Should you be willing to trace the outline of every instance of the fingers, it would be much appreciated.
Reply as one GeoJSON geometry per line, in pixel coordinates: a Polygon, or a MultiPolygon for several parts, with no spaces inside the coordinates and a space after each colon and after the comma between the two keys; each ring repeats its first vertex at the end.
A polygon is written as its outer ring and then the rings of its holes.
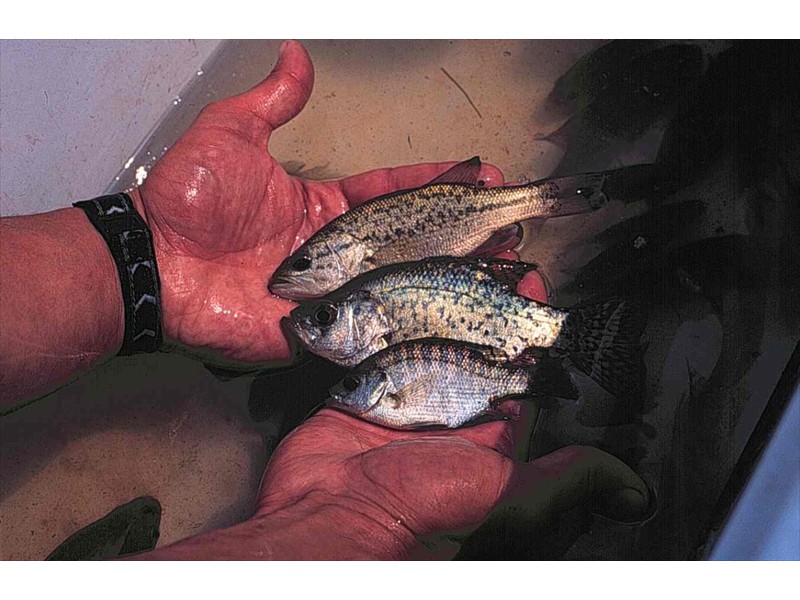
{"type": "Polygon", "coordinates": [[[219,121],[221,113],[233,113],[238,119],[240,127],[245,127],[252,122],[252,130],[246,131],[265,144],[271,132],[296,116],[303,109],[311,94],[314,81],[314,69],[310,58],[304,47],[296,41],[286,41],[281,44],[277,63],[268,77],[248,91],[218,103],[216,107],[214,118],[219,121]],[[239,118],[243,115],[255,118],[254,122],[239,118]]]}
{"type": "Polygon", "coordinates": [[[500,559],[558,559],[589,525],[592,510],[622,522],[639,522],[651,517],[654,508],[646,485],[634,472],[616,458],[595,448],[573,446],[562,449],[529,463],[518,463],[508,472],[499,501],[483,524],[465,541],[459,558],[472,560],[490,557],[500,559]]]}
{"type": "MultiPolygon", "coordinates": [[[[540,302],[547,302],[549,297],[547,285],[542,275],[537,271],[533,270],[526,273],[517,285],[517,293],[540,302]]],[[[508,250],[494,255],[495,258],[517,261],[521,259],[516,251],[508,250]]]]}
{"type": "Polygon", "coordinates": [[[649,517],[652,511],[650,491],[644,481],[620,460],[596,448],[571,445],[524,465],[519,466],[507,490],[507,498],[515,504],[520,503],[541,516],[566,511],[576,507],[585,506],[610,518],[624,522],[636,522],[649,517]]]}
{"type": "MultiPolygon", "coordinates": [[[[494,450],[507,457],[512,456],[515,446],[515,438],[514,421],[504,421],[500,420],[446,432],[445,435],[468,440],[474,443],[494,450]]],[[[512,408],[518,412],[518,405],[512,408]]]]}
{"type": "MultiPolygon", "coordinates": [[[[427,163],[391,168],[378,169],[343,179],[338,182],[340,189],[352,208],[368,200],[391,192],[418,187],[426,184],[458,163],[453,161],[446,163],[427,163]]],[[[495,186],[502,185],[504,180],[501,171],[493,166],[485,164],[481,166],[479,178],[488,186],[495,186]]]]}
{"type": "Polygon", "coordinates": [[[517,291],[519,294],[540,302],[548,302],[548,297],[547,287],[544,280],[538,271],[530,271],[522,278],[517,287],[517,291]]]}

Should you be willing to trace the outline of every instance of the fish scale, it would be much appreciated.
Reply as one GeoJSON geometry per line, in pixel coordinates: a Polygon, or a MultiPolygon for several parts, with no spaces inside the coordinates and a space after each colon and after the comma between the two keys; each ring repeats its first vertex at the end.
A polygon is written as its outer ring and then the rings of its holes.
{"type": "MultiPolygon", "coordinates": [[[[544,216],[558,210],[557,201],[549,187],[533,190],[526,186],[491,188],[476,188],[462,185],[440,184],[408,193],[405,206],[394,205],[387,199],[376,201],[369,206],[361,219],[371,221],[371,227],[358,237],[369,246],[392,247],[378,252],[382,260],[404,261],[415,255],[414,249],[424,248],[427,255],[467,254],[497,229],[495,222],[486,219],[485,215],[491,213],[494,219],[511,223],[523,219],[533,211],[544,216]],[[451,224],[459,221],[459,236],[453,239],[451,224]]],[[[349,232],[352,219],[344,219],[332,231],[349,232]]]]}
{"type": "Polygon", "coordinates": [[[394,328],[392,339],[398,341],[423,337],[448,337],[473,343],[490,345],[500,348],[510,357],[515,357],[530,346],[551,347],[555,342],[567,312],[522,297],[481,270],[465,262],[454,268],[452,261],[431,261],[387,272],[364,283],[363,288],[380,299],[394,328]]]}
{"type": "Polygon", "coordinates": [[[438,338],[493,347],[509,360],[569,357],[571,365],[588,375],[617,398],[631,400],[641,396],[644,379],[641,340],[645,319],[638,303],[631,299],[610,298],[565,309],[555,308],[517,294],[517,283],[533,266],[518,262],[493,259],[440,257],[422,261],[389,265],[361,275],[324,298],[298,306],[284,323],[311,352],[345,366],[353,366],[390,345],[423,338],[438,338]]]}
{"type": "Polygon", "coordinates": [[[333,291],[357,275],[387,265],[439,256],[466,256],[481,249],[493,236],[516,223],[533,218],[550,218],[593,212],[608,201],[602,191],[605,174],[586,174],[557,178],[516,186],[486,187],[475,186],[481,162],[474,159],[457,165],[428,185],[375,198],[341,215],[320,229],[280,265],[273,275],[268,289],[280,296],[297,300],[320,297],[333,291]]]}
{"type": "Polygon", "coordinates": [[[350,376],[358,379],[361,390],[351,395],[341,384],[333,389],[328,405],[345,409],[360,415],[369,420],[389,427],[406,428],[429,426],[458,427],[482,416],[503,417],[494,409],[494,403],[504,398],[529,393],[535,384],[535,371],[531,368],[522,368],[498,361],[486,353],[486,349],[465,344],[456,344],[443,340],[419,340],[396,345],[375,355],[357,367],[350,376]],[[390,385],[377,399],[372,388],[378,380],[373,376],[377,373],[383,375],[390,385]]]}
{"type": "Polygon", "coordinates": [[[578,392],[570,377],[556,361],[544,359],[533,364],[519,365],[503,360],[492,348],[440,339],[423,339],[398,344],[385,349],[365,360],[332,389],[326,405],[346,411],[383,426],[401,429],[413,429],[423,427],[458,427],[470,423],[508,418],[505,412],[496,407],[505,400],[523,398],[530,400],[552,397],[577,398],[578,392]]]}

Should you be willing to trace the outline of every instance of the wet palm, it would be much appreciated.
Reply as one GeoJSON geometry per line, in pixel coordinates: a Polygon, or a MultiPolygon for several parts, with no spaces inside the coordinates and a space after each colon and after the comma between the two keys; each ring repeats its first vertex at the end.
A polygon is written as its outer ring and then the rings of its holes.
{"type": "MultiPolygon", "coordinates": [[[[288,175],[266,149],[273,130],[298,114],[310,96],[314,73],[309,57],[300,44],[290,42],[283,45],[281,56],[272,74],[251,91],[207,106],[189,129],[157,164],[139,190],[134,192],[134,200],[152,228],[161,273],[165,335],[192,347],[209,349],[242,361],[262,361],[288,358],[288,347],[278,322],[295,304],[269,294],[266,286],[273,271],[298,243],[349,207],[389,191],[423,185],[454,163],[429,164],[379,170],[333,182],[307,182],[288,175]]],[[[489,183],[503,183],[499,171],[485,166],[480,176],[489,183]]]]}
{"type": "Polygon", "coordinates": [[[381,524],[402,538],[429,535],[434,532],[464,530],[478,525],[502,497],[513,468],[513,462],[505,456],[512,450],[512,425],[504,422],[496,422],[461,430],[423,433],[392,431],[326,408],[293,432],[272,456],[263,480],[257,513],[266,514],[286,508],[311,494],[331,504],[338,504],[346,511],[343,517],[356,523],[365,519],[381,524]]]}
{"type": "MultiPolygon", "coordinates": [[[[348,545],[354,557],[408,557],[420,538],[444,532],[468,531],[478,525],[501,504],[516,503],[538,519],[581,502],[606,504],[610,512],[625,517],[641,514],[647,493],[644,483],[617,459],[591,448],[567,448],[529,464],[511,460],[515,423],[495,422],[447,432],[402,432],[382,428],[326,408],[294,430],[272,455],[262,483],[255,519],[228,530],[197,537],[149,555],[164,558],[261,556],[262,543],[285,531],[278,557],[338,557],[348,545]],[[322,521],[307,518],[324,510],[322,521]]],[[[164,323],[167,336],[190,346],[212,349],[237,360],[258,361],[287,358],[289,349],[278,323],[295,304],[268,294],[266,283],[279,263],[315,230],[353,205],[389,191],[422,185],[454,164],[430,164],[375,171],[335,182],[311,183],[289,176],[266,150],[271,132],[297,114],[308,99],[313,82],[313,69],[305,50],[297,43],[284,44],[276,69],[265,81],[246,93],[209,106],[156,166],[133,198],[152,229],[163,286],[164,323]]],[[[517,291],[541,300],[546,299],[542,279],[530,272],[517,291]]],[[[503,184],[498,170],[484,166],[480,176],[489,184],[503,184]]]]}
{"type": "MultiPolygon", "coordinates": [[[[648,510],[648,491],[642,480],[618,459],[591,447],[568,447],[526,464],[509,459],[514,443],[515,423],[494,422],[463,429],[437,432],[402,432],[382,428],[326,408],[288,435],[272,456],[263,480],[256,515],[265,518],[276,515],[309,514],[321,507],[335,515],[335,531],[345,531],[347,540],[362,546],[347,556],[380,558],[447,557],[456,549],[450,545],[430,545],[432,540],[443,541],[442,534],[467,533],[479,526],[489,516],[501,523],[508,517],[502,511],[510,509],[516,535],[531,534],[531,524],[541,525],[568,511],[582,509],[586,517],[591,509],[625,521],[645,518],[648,510]],[[371,541],[380,540],[378,552],[371,541]],[[426,539],[425,547],[417,543],[426,539]]],[[[329,540],[320,535],[316,551],[329,558],[336,558],[345,542],[339,537],[329,540]]]]}

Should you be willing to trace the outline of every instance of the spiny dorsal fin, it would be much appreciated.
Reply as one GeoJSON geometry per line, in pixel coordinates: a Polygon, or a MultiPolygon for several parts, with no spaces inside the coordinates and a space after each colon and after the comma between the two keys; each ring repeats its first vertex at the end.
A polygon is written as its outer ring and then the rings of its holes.
{"type": "Polygon", "coordinates": [[[479,156],[475,156],[465,161],[460,162],[432,180],[430,184],[454,183],[478,186],[478,179],[481,168],[481,162],[479,156]]]}
{"type": "Polygon", "coordinates": [[[475,264],[480,268],[492,276],[495,280],[508,286],[514,291],[516,291],[517,286],[524,276],[531,271],[538,270],[538,265],[531,263],[501,259],[489,258],[475,259],[475,264]]]}
{"type": "Polygon", "coordinates": [[[482,354],[485,360],[494,363],[504,363],[508,362],[509,356],[501,349],[487,345],[473,345],[474,350],[482,354]]]}
{"type": "Polygon", "coordinates": [[[525,349],[510,361],[513,365],[521,367],[530,367],[536,364],[538,360],[545,356],[544,350],[540,348],[533,347],[525,349]]]}

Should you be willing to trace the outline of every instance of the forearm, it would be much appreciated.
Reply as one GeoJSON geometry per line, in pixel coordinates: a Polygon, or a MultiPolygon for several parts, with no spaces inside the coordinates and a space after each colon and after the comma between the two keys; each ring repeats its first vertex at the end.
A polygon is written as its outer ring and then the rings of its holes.
{"type": "Polygon", "coordinates": [[[407,532],[392,533],[374,523],[343,513],[341,508],[322,506],[309,507],[301,503],[293,508],[268,515],[255,517],[238,525],[189,538],[150,553],[140,555],[134,558],[153,560],[387,560],[407,558],[415,543],[407,532]]]}
{"type": "Polygon", "coordinates": [[[124,312],[116,267],[105,242],[80,209],[70,208],[38,215],[0,219],[0,406],[6,408],[18,402],[36,397],[66,382],[92,365],[115,354],[121,346],[124,327],[124,312]]]}

